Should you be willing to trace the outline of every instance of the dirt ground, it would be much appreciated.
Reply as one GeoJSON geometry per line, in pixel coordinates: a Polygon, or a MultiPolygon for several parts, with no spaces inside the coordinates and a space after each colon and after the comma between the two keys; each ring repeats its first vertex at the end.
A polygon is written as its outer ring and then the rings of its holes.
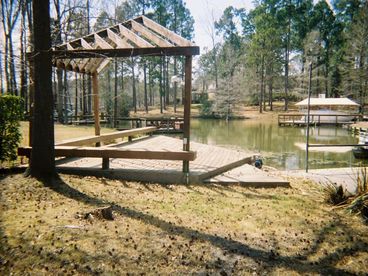
{"type": "MultiPolygon", "coordinates": [[[[274,102],[274,111],[269,111],[269,108],[261,113],[260,114],[257,106],[251,106],[239,105],[236,110],[233,110],[233,114],[247,119],[261,119],[265,118],[270,119],[277,119],[277,114],[283,112],[283,103],[279,102],[274,102]]],[[[148,113],[141,109],[137,109],[137,113],[130,112],[130,116],[135,117],[158,117],[162,116],[169,117],[183,117],[183,106],[177,106],[177,111],[175,114],[173,106],[167,106],[167,110],[166,108],[161,115],[159,108],[150,108],[148,113]]],[[[200,116],[200,104],[192,104],[191,109],[191,116],[196,117],[200,116]]],[[[293,108],[293,106],[290,107],[293,108]]]]}
{"type": "Polygon", "coordinates": [[[48,275],[52,274],[79,275],[83,274],[100,275],[129,274],[166,275],[170,274],[259,275],[341,275],[366,274],[368,265],[368,239],[367,228],[359,217],[353,216],[340,209],[334,209],[323,203],[321,191],[315,184],[295,178],[290,178],[292,188],[252,189],[234,185],[229,186],[209,185],[168,185],[148,184],[63,175],[54,187],[47,187],[32,178],[24,178],[22,174],[0,175],[0,275],[48,275]],[[95,215],[95,211],[112,205],[114,220],[107,220],[95,215]]]}
{"type": "MultiPolygon", "coordinates": [[[[368,264],[368,242],[367,225],[358,217],[350,214],[340,208],[333,208],[323,202],[323,194],[319,185],[296,176],[288,176],[292,188],[253,189],[237,185],[160,185],[112,180],[101,178],[61,175],[51,188],[32,178],[25,178],[21,173],[0,173],[0,275],[49,275],[53,274],[78,275],[119,275],[123,274],[170,275],[174,274],[229,275],[366,275],[368,264]],[[99,216],[99,210],[110,206],[115,220],[107,220],[99,216]]],[[[69,127],[55,125],[56,141],[93,134],[93,127],[74,128],[71,135],[69,127]]],[[[277,119],[277,113],[267,112],[260,114],[253,108],[246,108],[239,113],[251,119],[277,119]]],[[[25,145],[27,140],[27,127],[22,124],[25,145]]]]}

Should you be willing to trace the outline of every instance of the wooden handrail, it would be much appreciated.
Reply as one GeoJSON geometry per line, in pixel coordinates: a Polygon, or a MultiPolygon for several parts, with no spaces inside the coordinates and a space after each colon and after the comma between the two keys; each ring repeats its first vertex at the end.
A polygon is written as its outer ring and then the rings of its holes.
{"type": "MultiPolygon", "coordinates": [[[[192,151],[171,151],[163,150],[159,151],[137,150],[119,149],[115,148],[99,147],[84,147],[62,146],[55,146],[55,157],[79,157],[83,158],[85,157],[108,158],[115,158],[138,159],[146,159],[169,160],[178,160],[191,161],[195,160],[196,156],[196,152],[192,151]]],[[[29,157],[31,155],[32,147],[19,147],[18,150],[18,156],[25,156],[29,157]]]]}
{"type": "MultiPolygon", "coordinates": [[[[361,114],[337,114],[333,113],[329,114],[322,113],[324,114],[315,113],[311,113],[310,116],[346,116],[359,117],[363,117],[363,115],[361,114]]],[[[281,113],[277,115],[280,117],[283,116],[307,116],[307,114],[303,113],[281,113]]]]}
{"type": "Polygon", "coordinates": [[[149,133],[154,131],[158,128],[154,127],[145,127],[141,128],[138,128],[120,131],[110,133],[102,134],[98,136],[91,136],[72,139],[56,143],[57,146],[80,146],[87,145],[100,142],[105,142],[117,139],[119,138],[128,137],[141,134],[149,133]]]}

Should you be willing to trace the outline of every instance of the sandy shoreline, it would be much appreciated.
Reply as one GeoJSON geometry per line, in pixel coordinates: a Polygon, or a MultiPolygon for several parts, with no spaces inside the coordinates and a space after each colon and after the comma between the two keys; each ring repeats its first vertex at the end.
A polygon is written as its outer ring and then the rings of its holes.
{"type": "Polygon", "coordinates": [[[359,168],[346,167],[344,168],[316,169],[309,170],[307,174],[304,170],[289,170],[283,171],[278,169],[276,174],[287,178],[289,177],[307,179],[313,181],[322,185],[330,184],[334,184],[339,186],[341,185],[350,193],[355,193],[356,189],[356,185],[357,179],[359,172],[359,168]]]}

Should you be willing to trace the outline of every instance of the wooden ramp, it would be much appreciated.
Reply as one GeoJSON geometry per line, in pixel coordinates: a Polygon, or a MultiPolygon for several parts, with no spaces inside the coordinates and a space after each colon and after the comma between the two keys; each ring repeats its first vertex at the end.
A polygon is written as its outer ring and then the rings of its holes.
{"type": "MultiPolygon", "coordinates": [[[[195,160],[190,162],[190,171],[189,175],[182,173],[182,161],[168,160],[125,159],[121,158],[110,158],[110,169],[105,170],[101,170],[102,158],[72,158],[58,160],[56,164],[60,172],[84,175],[92,175],[110,177],[128,180],[163,183],[199,183],[204,180],[220,174],[234,168],[253,161],[253,155],[243,151],[191,142],[191,150],[196,152],[197,156],[195,160]]],[[[127,143],[122,144],[115,146],[127,150],[156,151],[174,151],[182,148],[183,140],[165,136],[154,136],[127,143]]]]}
{"type": "Polygon", "coordinates": [[[209,179],[204,180],[205,183],[218,184],[238,184],[243,186],[252,187],[263,188],[286,187],[290,187],[289,182],[264,171],[256,168],[254,166],[247,164],[238,167],[209,179]]]}

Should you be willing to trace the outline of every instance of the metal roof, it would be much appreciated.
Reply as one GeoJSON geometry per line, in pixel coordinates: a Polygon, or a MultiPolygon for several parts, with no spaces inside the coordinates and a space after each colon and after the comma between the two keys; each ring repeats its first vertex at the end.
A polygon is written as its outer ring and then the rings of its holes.
{"type": "MultiPolygon", "coordinates": [[[[360,106],[357,103],[347,98],[310,98],[310,106],[360,106]]],[[[295,104],[297,106],[303,107],[308,105],[308,99],[305,99],[295,104]]]]}
{"type": "Polygon", "coordinates": [[[57,46],[53,50],[53,66],[72,71],[91,74],[101,72],[109,63],[112,57],[151,56],[190,56],[199,54],[199,47],[194,45],[192,42],[180,36],[143,15],[138,17],[93,33],[57,46]]]}

